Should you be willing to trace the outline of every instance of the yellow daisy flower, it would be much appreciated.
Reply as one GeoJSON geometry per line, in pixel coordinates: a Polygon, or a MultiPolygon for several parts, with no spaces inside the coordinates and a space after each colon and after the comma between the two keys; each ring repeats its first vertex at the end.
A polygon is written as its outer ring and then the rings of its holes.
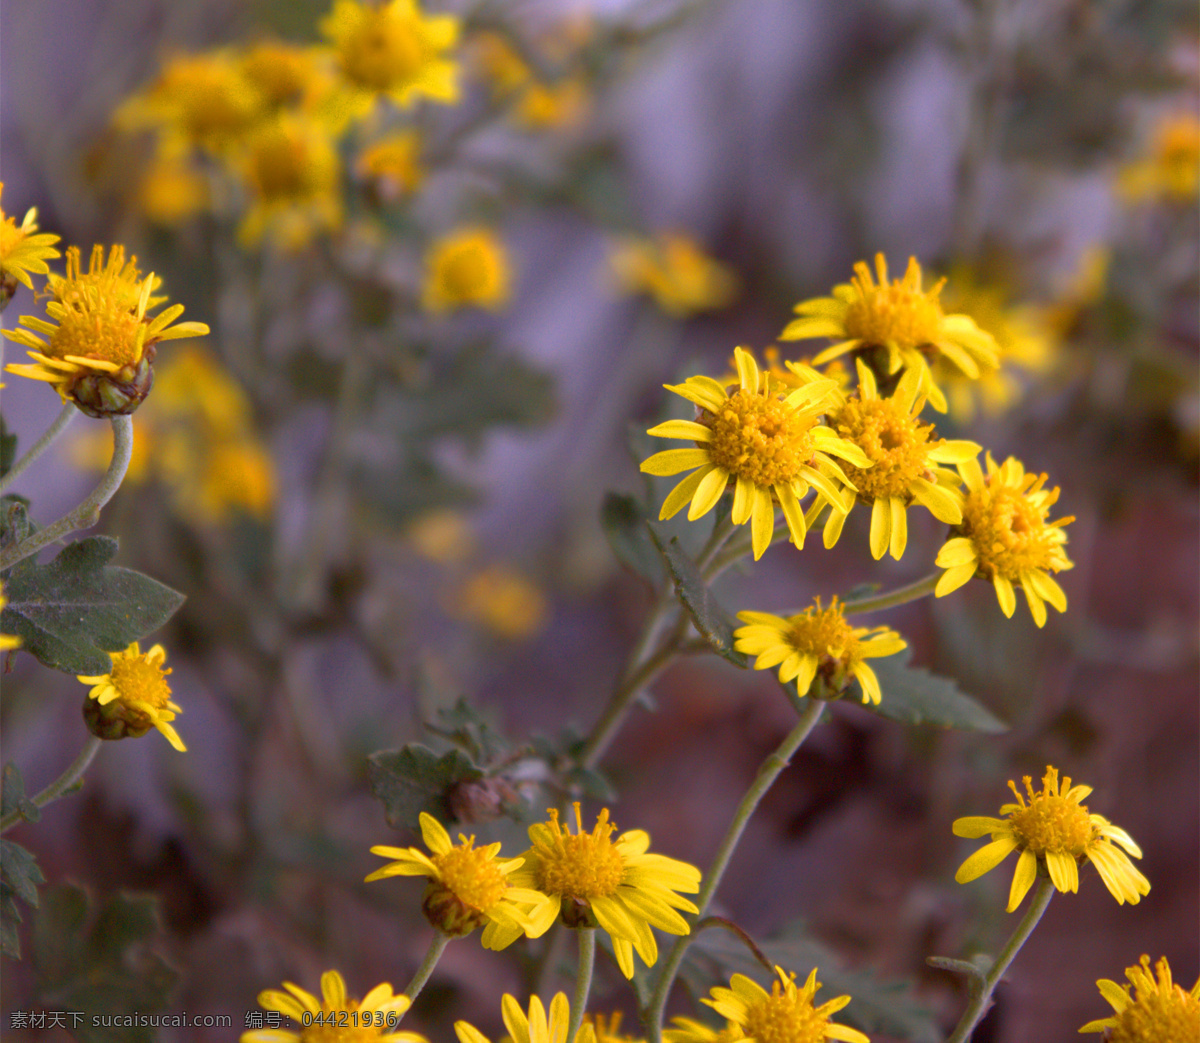
{"type": "Polygon", "coordinates": [[[437,241],[430,247],[425,260],[426,271],[422,300],[424,307],[434,313],[442,313],[471,305],[495,311],[508,302],[510,277],[508,257],[502,242],[491,230],[481,227],[467,227],[459,230],[437,241]]]}
{"type": "Polygon", "coordinates": [[[144,171],[134,192],[134,204],[139,212],[152,222],[167,227],[177,226],[206,210],[210,203],[209,183],[205,176],[184,152],[170,154],[161,148],[144,171]]]}
{"type": "Polygon", "coordinates": [[[1200,183],[1200,121],[1194,113],[1180,113],[1163,118],[1155,129],[1147,154],[1121,170],[1116,184],[1124,198],[1134,201],[1161,199],[1182,203],[1195,204],[1200,183]]]}
{"type": "Polygon", "coordinates": [[[617,242],[610,256],[612,269],[623,288],[631,294],[644,293],[652,296],[660,308],[672,316],[683,318],[700,312],[722,308],[731,303],[738,291],[738,280],[732,269],[709,257],[690,236],[677,232],[662,232],[651,238],[630,237],[617,242]]]}
{"type": "Polygon", "coordinates": [[[693,865],[648,852],[650,836],[642,830],[627,831],[613,841],[610,837],[617,827],[609,821],[609,809],[603,809],[591,834],[583,832],[579,802],[575,802],[576,834],[560,826],[557,809],[549,809],[550,821],[529,827],[529,836],[533,846],[524,853],[524,865],[511,875],[512,884],[537,890],[549,897],[550,903],[532,911],[530,937],[538,937],[550,928],[561,913],[568,927],[602,927],[611,937],[619,966],[628,979],[634,974],[633,949],[650,966],[657,960],[657,946],[651,926],[682,936],[691,932],[688,924],[676,910],[697,913],[696,905],[675,892],[698,892],[701,874],[693,865]]]}
{"type": "Polygon", "coordinates": [[[133,642],[125,650],[111,654],[112,665],[109,674],[95,676],[77,675],[77,680],[91,686],[87,699],[97,701],[95,706],[85,705],[85,716],[93,733],[106,740],[140,736],[153,727],[162,733],[176,750],[185,753],[186,747],[171,723],[182,709],[171,700],[171,689],[165,677],[173,671],[163,666],[167,654],[162,645],[155,644],[147,653],[141,653],[138,642],[133,642]]]}
{"type": "MultiPolygon", "coordinates": [[[[5,652],[20,647],[22,643],[21,638],[17,636],[0,633],[0,652],[5,652]]],[[[0,583],[0,610],[1,612],[8,601],[3,592],[3,585],[0,583]]]]}
{"type": "Polygon", "coordinates": [[[338,971],[330,970],[321,976],[321,997],[314,996],[291,982],[283,982],[284,990],[265,990],[258,995],[258,1002],[263,1009],[279,1013],[294,1021],[300,1030],[263,1029],[243,1032],[239,1043],[334,1043],[338,1041],[361,1043],[376,1041],[380,1043],[429,1043],[421,1034],[396,1029],[400,1020],[412,1004],[406,996],[393,994],[390,983],[379,984],[360,1000],[348,997],[345,981],[338,971]]]}
{"type": "Polygon", "coordinates": [[[1091,862],[1118,903],[1137,904],[1150,888],[1149,882],[1131,863],[1125,852],[1140,858],[1143,852],[1127,833],[1098,814],[1091,814],[1081,802],[1093,791],[1089,785],[1071,786],[1071,778],[1063,777],[1060,787],[1057,769],[1047,766],[1041,792],[1034,792],[1030,776],[1023,777],[1029,803],[1010,779],[1009,785],[1018,803],[1002,805],[1000,812],[1007,818],[967,817],[957,819],[951,828],[956,836],[974,839],[990,834],[993,840],[964,861],[954,879],[965,884],[996,868],[1014,849],[1020,852],[1006,911],[1011,912],[1018,907],[1036,878],[1039,865],[1044,865],[1057,891],[1078,892],[1078,858],[1091,862]]]}
{"type": "Polygon", "coordinates": [[[552,83],[539,82],[527,63],[508,40],[498,32],[482,32],[474,39],[472,50],[483,73],[491,82],[492,96],[498,101],[513,102],[512,115],[517,123],[532,129],[560,128],[578,122],[587,108],[588,96],[585,82],[581,76],[564,76],[552,83]]]}
{"type": "Polygon", "coordinates": [[[253,44],[240,57],[240,70],[260,93],[268,106],[276,109],[288,106],[297,106],[322,78],[315,48],[275,39],[266,39],[253,44]]]}
{"type": "Polygon", "coordinates": [[[284,113],[275,119],[261,124],[245,137],[242,149],[232,158],[232,165],[243,176],[249,195],[250,205],[238,229],[239,241],[248,246],[257,245],[266,235],[285,250],[295,250],[307,245],[316,233],[338,229],[342,222],[340,165],[334,142],[326,129],[315,122],[293,113],[284,113]]]}
{"type": "Polygon", "coordinates": [[[493,564],[482,569],[465,580],[452,597],[450,608],[455,615],[477,622],[500,637],[512,640],[526,639],[544,629],[549,614],[546,597],[536,584],[518,571],[504,564],[493,564]]]}
{"type": "Polygon", "coordinates": [[[1063,549],[1067,539],[1064,527],[1075,519],[1069,516],[1048,523],[1049,508],[1058,500],[1060,488],[1044,489],[1048,476],[1027,474],[1022,464],[1011,456],[999,467],[988,453],[986,478],[975,458],[957,463],[966,489],[955,494],[962,497],[962,523],[938,553],[935,564],[945,570],[934,591],[938,598],[947,595],[976,576],[993,582],[1001,609],[1011,618],[1016,606],[1014,584],[1023,588],[1036,626],[1042,627],[1047,620],[1046,601],[1063,613],[1067,606],[1066,595],[1049,573],[1073,568],[1063,549]]]}
{"type": "MultiPolygon", "coordinates": [[[[537,995],[530,997],[528,1016],[511,994],[505,994],[502,999],[502,1017],[511,1043],[566,1043],[570,1017],[569,1002],[564,993],[559,992],[552,999],[548,1012],[537,995]]],[[[458,1020],[454,1026],[460,1043],[492,1043],[480,1031],[466,1021],[458,1020]]],[[[585,1022],[578,1031],[574,1043],[596,1043],[593,1027],[585,1022]]]]}
{"type": "Polygon", "coordinates": [[[697,420],[672,420],[648,430],[650,435],[694,441],[695,448],[665,450],[643,461],[640,471],[664,477],[693,469],[666,497],[658,517],[667,520],[689,503],[688,520],[698,519],[713,509],[728,487],[733,484],[732,522],[737,526],[751,521],[754,559],[760,559],[772,541],[776,503],[783,509],[793,544],[802,548],[807,526],[799,501],[814,486],[839,510],[843,501],[839,485],[852,484],[832,457],[837,456],[865,469],[872,463],[862,450],[817,422],[836,397],[837,383],[787,365],[807,382],[790,392],[765,379],[751,353],[740,347],[734,351],[740,382],[733,394],[712,377],[694,376],[677,386],[664,386],[701,408],[697,420]]]}
{"type": "Polygon", "coordinates": [[[1173,983],[1171,969],[1165,956],[1156,961],[1157,982],[1151,972],[1149,955],[1142,955],[1138,965],[1126,968],[1125,973],[1128,983],[1123,985],[1107,979],[1096,981],[1102,996],[1114,1009],[1114,1016],[1091,1021],[1079,1029],[1080,1033],[1104,1032],[1106,1042],[1115,1043],[1200,1043],[1200,978],[1189,992],[1178,984],[1173,983]]]}
{"type": "Polygon", "coordinates": [[[394,876],[427,876],[429,880],[423,900],[423,909],[429,922],[442,933],[455,937],[465,936],[483,925],[482,943],[486,949],[504,949],[523,934],[530,933],[529,909],[538,910],[549,902],[539,891],[513,885],[508,878],[522,865],[523,858],[502,860],[497,857],[501,846],[499,842],[480,848],[474,848],[474,837],[460,836],[460,844],[453,845],[446,830],[432,815],[421,812],[420,821],[423,838],[433,857],[416,848],[372,847],[371,853],[396,860],[365,877],[367,883],[394,876]]]}
{"type": "Polygon", "coordinates": [[[851,997],[844,995],[827,1001],[818,1007],[814,1006],[814,998],[821,985],[817,980],[817,968],[812,969],[803,987],[796,986],[795,975],[776,965],[777,980],[773,981],[770,993],[752,979],[740,974],[732,975],[729,988],[715,987],[702,1001],[727,1019],[726,1030],[714,1034],[711,1029],[695,1030],[699,1023],[683,1018],[672,1019],[678,1027],[663,1033],[667,1043],[739,1043],[746,1040],[758,1043],[822,1043],[828,1039],[847,1043],[869,1043],[869,1038],[860,1031],[831,1021],[832,1016],[849,1004],[851,997]]]}
{"type": "Polygon", "coordinates": [[[419,134],[413,129],[395,133],[379,140],[364,150],[357,159],[356,170],[359,177],[372,183],[382,200],[392,202],[419,189],[426,173],[420,162],[421,142],[419,134]]]}
{"type": "Polygon", "coordinates": [[[353,0],[335,0],[331,13],[320,21],[321,32],[332,42],[339,71],[356,98],[357,107],[365,114],[380,94],[388,96],[396,105],[406,108],[422,96],[447,104],[458,101],[457,64],[444,55],[458,41],[459,19],[448,15],[426,17],[416,0],[390,0],[377,6],[353,0]]]}
{"type": "MultiPolygon", "coordinates": [[[[59,257],[59,251],[52,246],[61,238],[55,234],[38,232],[36,208],[29,208],[19,226],[14,217],[7,216],[0,207],[0,306],[6,303],[15,291],[18,282],[33,290],[33,284],[29,273],[45,275],[50,271],[46,260],[59,257]]],[[[0,196],[3,191],[3,182],[0,182],[0,196]]]]}
{"type": "Polygon", "coordinates": [[[792,321],[781,334],[781,340],[798,340],[824,336],[838,341],[813,359],[817,366],[851,351],[864,351],[876,370],[891,375],[903,368],[918,370],[918,389],[940,413],[947,411],[946,397],[933,380],[929,363],[943,357],[971,378],[978,378],[982,369],[994,369],[999,363],[994,339],[965,314],[945,315],[939,297],[945,279],[928,291],[923,291],[921,267],[913,256],[903,278],[889,282],[886,260],[881,252],[875,258],[878,285],[865,261],[856,263],[853,282],[836,286],[831,297],[809,299],[794,306],[800,317],[792,321]]]}
{"type": "Polygon", "coordinates": [[[848,513],[859,500],[872,504],[870,547],[873,558],[880,559],[888,550],[899,561],[907,545],[906,509],[918,502],[941,521],[954,526],[963,522],[959,500],[946,486],[958,485],[958,473],[936,466],[945,463],[960,463],[976,457],[982,448],[972,441],[937,439],[933,426],[918,419],[925,399],[919,395],[919,372],[906,369],[890,398],[880,398],[873,372],[857,359],[860,392],[828,415],[827,422],[839,436],[859,447],[873,464],[867,470],[848,463],[843,470],[854,486],[844,492],[842,509],[832,510],[823,533],[826,548],[836,545],[848,513]]]}
{"type": "Polygon", "coordinates": [[[81,274],[79,249],[73,246],[67,250],[66,278],[51,278],[51,288],[56,298],[46,304],[46,312],[58,325],[36,317],[22,316],[18,322],[29,329],[3,330],[4,337],[27,346],[34,363],[7,365],[8,372],[50,383],[65,401],[70,400],[89,416],[102,417],[132,413],[149,392],[153,377],[152,366],[158,342],[208,334],[208,325],[196,322],[173,323],[185,309],[178,303],[153,317],[146,316],[147,308],[163,299],[150,298],[157,281],[152,273],[139,283],[132,281],[129,270],[137,271],[133,261],[125,265],[123,248],[113,246],[108,264],[102,264],[103,249],[93,250],[89,272],[81,274]]]}
{"type": "Polygon", "coordinates": [[[784,618],[767,613],[747,611],[738,613],[738,619],[747,624],[734,632],[736,650],[757,657],[753,668],[759,670],[777,667],[781,684],[795,680],[800,696],[808,694],[819,674],[820,685],[813,695],[819,698],[838,698],[845,692],[851,676],[858,680],[863,692],[863,702],[881,703],[881,691],[877,676],[864,659],[890,656],[906,648],[907,644],[897,633],[884,626],[872,628],[852,627],[844,616],[844,606],[834,597],[829,609],[822,609],[820,599],[799,614],[784,618]]]}

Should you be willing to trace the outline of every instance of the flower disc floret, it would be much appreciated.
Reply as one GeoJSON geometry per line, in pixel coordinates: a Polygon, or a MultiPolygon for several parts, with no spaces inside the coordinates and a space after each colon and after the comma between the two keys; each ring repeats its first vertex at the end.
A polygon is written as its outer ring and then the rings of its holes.
{"type": "Polygon", "coordinates": [[[772,541],[775,504],[782,508],[793,544],[802,548],[806,530],[805,516],[799,501],[814,487],[838,510],[842,509],[842,488],[851,484],[835,457],[867,469],[872,463],[860,449],[819,423],[820,416],[837,397],[837,381],[822,378],[806,367],[789,364],[800,385],[792,390],[761,372],[751,352],[739,347],[734,352],[739,384],[733,392],[718,381],[704,376],[690,377],[683,385],[665,387],[699,407],[697,420],[672,420],[648,430],[650,435],[693,441],[696,448],[665,450],[642,462],[641,471],[664,477],[695,469],[666,496],[659,519],[668,519],[689,503],[688,520],[694,520],[708,513],[732,484],[733,494],[731,518],[735,526],[751,522],[753,553],[757,561],[772,541]]]}
{"type": "Polygon", "coordinates": [[[138,642],[134,642],[123,651],[112,653],[110,673],[103,675],[76,675],[79,682],[92,686],[88,694],[89,704],[93,699],[96,706],[85,705],[85,718],[94,734],[107,740],[141,736],[153,726],[164,735],[174,748],[182,752],[187,749],[171,723],[182,709],[171,700],[172,691],[165,677],[173,671],[164,667],[166,652],[162,645],[155,645],[147,653],[141,653],[138,642]]]}
{"type": "Polygon", "coordinates": [[[1093,791],[1088,785],[1072,786],[1070,777],[1063,777],[1060,786],[1057,769],[1047,766],[1041,791],[1033,790],[1031,777],[1024,777],[1025,795],[1009,782],[1017,803],[1003,805],[1000,810],[1007,818],[971,817],[957,819],[952,826],[955,836],[975,838],[990,834],[993,841],[977,851],[962,864],[954,878],[960,883],[968,883],[999,865],[1014,850],[1021,851],[1006,908],[1010,913],[1017,908],[1032,885],[1040,866],[1044,866],[1057,890],[1064,893],[1078,891],[1078,859],[1091,862],[1118,903],[1137,904],[1150,888],[1148,880],[1133,866],[1126,853],[1140,859],[1142,851],[1127,833],[1101,816],[1089,813],[1082,801],[1093,791]]]}
{"type": "Polygon", "coordinates": [[[1158,959],[1152,975],[1149,955],[1142,955],[1138,965],[1126,968],[1125,972],[1128,983],[1123,985],[1107,979],[1097,981],[1101,994],[1114,1008],[1114,1016],[1089,1022],[1079,1029],[1080,1033],[1103,1032],[1106,1043],[1198,1043],[1200,1039],[1200,978],[1189,992],[1173,981],[1170,967],[1166,957],[1158,959]]]}
{"type": "Polygon", "coordinates": [[[935,563],[945,570],[934,592],[940,597],[952,592],[975,576],[992,581],[1003,612],[1011,618],[1016,606],[1014,587],[1019,586],[1024,590],[1034,621],[1040,628],[1046,621],[1045,601],[1063,613],[1067,604],[1065,593],[1050,574],[1074,567],[1063,550],[1067,539],[1064,527],[1074,520],[1071,516],[1048,522],[1049,509],[1059,498],[1060,488],[1046,489],[1047,475],[1026,473],[1023,465],[1011,456],[999,467],[988,453],[986,478],[976,459],[970,459],[957,464],[966,486],[962,495],[962,522],[957,534],[941,548],[935,563]]]}
{"type": "Polygon", "coordinates": [[[749,611],[738,613],[738,619],[747,624],[734,632],[736,650],[756,656],[754,669],[778,669],[780,683],[795,681],[799,695],[811,694],[818,698],[839,698],[852,678],[857,679],[862,689],[864,702],[880,703],[882,695],[877,677],[865,659],[896,654],[907,646],[897,633],[884,626],[874,628],[854,627],[845,618],[844,607],[835,596],[829,608],[822,608],[820,599],[799,614],[787,617],[749,611]]]}

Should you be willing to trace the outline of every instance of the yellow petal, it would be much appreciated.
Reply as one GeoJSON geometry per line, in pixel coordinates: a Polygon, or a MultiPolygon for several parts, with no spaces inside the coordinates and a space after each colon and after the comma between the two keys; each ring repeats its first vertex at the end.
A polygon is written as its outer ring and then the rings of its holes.
{"type": "Polygon", "coordinates": [[[871,555],[877,560],[881,559],[886,552],[890,543],[892,518],[889,504],[885,498],[879,498],[873,503],[869,542],[871,555]]]}

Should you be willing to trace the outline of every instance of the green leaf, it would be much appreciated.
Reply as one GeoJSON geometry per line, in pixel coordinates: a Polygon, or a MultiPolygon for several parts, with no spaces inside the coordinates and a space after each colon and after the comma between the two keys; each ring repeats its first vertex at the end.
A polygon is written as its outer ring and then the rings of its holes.
{"type": "Polygon", "coordinates": [[[734,650],[733,632],[736,621],[718,602],[704,581],[696,564],[683,550],[677,537],[669,537],[658,522],[646,522],[651,538],[663,557],[675,585],[678,598],[691,617],[694,624],[716,653],[741,668],[747,668],[751,661],[749,657],[734,650]]]}
{"type": "Polygon", "coordinates": [[[20,898],[28,907],[37,908],[39,903],[38,886],[46,881],[32,853],[14,842],[0,839],[0,952],[13,959],[20,959],[21,949],[17,925],[23,920],[13,898],[20,898]]]}
{"type": "Polygon", "coordinates": [[[608,492],[605,497],[601,511],[601,524],[614,554],[621,563],[648,581],[657,590],[665,576],[663,560],[645,524],[650,519],[643,504],[631,496],[608,492]]]}
{"type": "Polygon", "coordinates": [[[895,655],[869,661],[878,678],[882,692],[881,705],[864,704],[863,708],[878,715],[907,724],[933,724],[949,728],[994,733],[1008,731],[1008,726],[979,702],[961,691],[953,680],[932,674],[923,668],[908,666],[912,649],[906,649],[895,655]]]}
{"type": "Polygon", "coordinates": [[[33,556],[15,565],[3,581],[8,603],[0,614],[0,631],[22,638],[22,650],[32,653],[44,665],[67,673],[89,675],[105,674],[112,668],[109,653],[124,650],[130,643],[161,627],[185,600],[182,594],[134,570],[106,565],[118,550],[118,540],[96,535],[70,544],[51,563],[40,565],[33,556]]]}
{"type": "Polygon", "coordinates": [[[427,812],[444,823],[452,819],[448,798],[451,787],[458,783],[478,781],[484,774],[461,750],[455,749],[440,756],[426,746],[418,743],[410,743],[398,749],[373,753],[367,759],[367,771],[374,795],[383,803],[387,820],[393,826],[418,827],[420,812],[427,812]]]}
{"type": "Polygon", "coordinates": [[[455,744],[463,750],[471,760],[480,763],[491,764],[506,753],[511,748],[506,739],[499,735],[481,713],[461,696],[452,709],[441,709],[437,711],[437,723],[425,722],[428,731],[455,744]]]}
{"type": "MultiPolygon", "coordinates": [[[[933,1012],[913,995],[910,982],[882,980],[871,971],[845,970],[831,951],[807,935],[804,925],[796,921],[785,926],[777,935],[759,945],[769,962],[795,974],[800,985],[814,967],[823,986],[815,1002],[820,1003],[839,995],[851,995],[851,1003],[833,1017],[836,1022],[851,1025],[874,1038],[877,1034],[918,1043],[936,1043],[943,1038],[933,1012]]],[[[742,942],[726,931],[710,928],[695,936],[680,972],[694,994],[705,995],[712,986],[728,987],[731,974],[742,973],[770,989],[770,975],[742,942]]]]}
{"type": "Polygon", "coordinates": [[[40,817],[40,809],[25,795],[23,778],[17,766],[10,762],[4,766],[0,786],[0,817],[7,817],[15,812],[25,821],[36,822],[40,817]]]}
{"type": "Polygon", "coordinates": [[[79,1043],[149,1043],[156,1037],[153,1027],[120,1023],[120,1018],[163,1011],[179,975],[153,949],[161,934],[155,897],[119,892],[95,910],[86,892],[71,884],[61,884],[47,891],[34,921],[33,952],[41,1001],[57,1009],[84,1011],[89,1015],[71,1032],[79,1043]],[[93,1014],[118,1021],[105,1027],[93,1024],[93,1014]]]}
{"type": "Polygon", "coordinates": [[[0,477],[4,476],[11,469],[16,457],[17,435],[8,431],[3,416],[0,416],[0,477]]]}

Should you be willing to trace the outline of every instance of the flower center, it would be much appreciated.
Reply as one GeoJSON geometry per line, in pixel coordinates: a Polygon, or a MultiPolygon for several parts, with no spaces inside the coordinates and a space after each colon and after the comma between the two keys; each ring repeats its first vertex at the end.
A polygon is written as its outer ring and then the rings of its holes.
{"type": "Polygon", "coordinates": [[[461,902],[475,910],[482,912],[493,906],[503,898],[507,887],[506,879],[494,859],[489,857],[484,850],[474,849],[473,837],[464,843],[454,847],[445,853],[434,857],[433,861],[441,875],[441,882],[456,895],[461,902]]]}
{"type": "Polygon", "coordinates": [[[165,709],[170,699],[171,690],[164,677],[172,671],[149,661],[145,655],[115,660],[110,675],[113,685],[117,690],[122,701],[144,703],[156,709],[165,709]]]}
{"type": "Polygon", "coordinates": [[[791,645],[798,651],[822,657],[827,656],[845,662],[861,658],[861,645],[852,628],[846,620],[838,606],[834,604],[828,609],[809,607],[801,616],[792,618],[791,645]]]}
{"type": "Polygon", "coordinates": [[[900,348],[915,348],[941,339],[943,312],[936,293],[926,293],[904,281],[896,280],[886,285],[876,285],[856,275],[853,282],[857,292],[855,300],[848,306],[844,321],[847,336],[873,344],[893,343],[900,348]]]}
{"type": "Polygon", "coordinates": [[[1092,823],[1086,807],[1061,796],[1051,794],[1036,796],[1028,807],[1013,813],[1010,822],[1013,833],[1020,844],[1037,855],[1053,852],[1078,856],[1084,854],[1093,837],[1092,823]]]}
{"type": "Polygon", "coordinates": [[[778,981],[773,984],[771,996],[748,1009],[743,1033],[758,1043],[825,1043],[828,1018],[817,1014],[810,1000],[798,992],[789,995],[781,990],[781,986],[778,981]]]}
{"type": "Polygon", "coordinates": [[[483,251],[476,246],[469,246],[459,250],[445,260],[441,269],[440,276],[445,296],[457,300],[471,300],[483,294],[488,282],[489,274],[489,267],[483,251]]]}
{"type": "Polygon", "coordinates": [[[707,445],[712,462],[733,474],[760,487],[769,487],[777,483],[790,483],[801,476],[801,468],[812,461],[815,450],[809,433],[815,424],[815,415],[800,412],[777,397],[738,389],[715,415],[706,411],[699,421],[712,429],[713,437],[707,445]]]}
{"type": "Polygon", "coordinates": [[[378,90],[387,90],[412,82],[420,73],[426,59],[425,50],[413,24],[377,13],[362,25],[342,46],[342,67],[348,78],[363,86],[378,90]]]}
{"type": "Polygon", "coordinates": [[[293,199],[306,193],[309,187],[307,173],[310,166],[309,151],[303,142],[283,132],[279,132],[267,136],[256,145],[251,160],[251,178],[259,194],[267,201],[293,199]]]}
{"type": "Polygon", "coordinates": [[[841,465],[866,502],[881,498],[900,497],[910,499],[909,488],[914,479],[926,476],[928,452],[942,443],[941,439],[930,440],[935,430],[932,425],[921,422],[900,408],[893,399],[869,399],[851,398],[830,421],[840,436],[857,444],[875,464],[864,470],[846,462],[841,465]]]}
{"type": "Polygon", "coordinates": [[[58,327],[49,339],[45,353],[48,357],[61,358],[76,356],[102,359],[120,366],[139,362],[143,345],[138,338],[142,322],[120,295],[96,292],[90,301],[74,306],[67,304],[63,305],[58,327]]]}
{"type": "Polygon", "coordinates": [[[548,894],[573,897],[585,900],[613,895],[623,880],[625,872],[624,861],[609,839],[616,827],[609,822],[607,808],[602,812],[592,833],[582,833],[579,807],[576,803],[577,835],[559,827],[556,809],[551,809],[551,827],[555,834],[551,846],[539,846],[540,865],[538,889],[548,894]]]}
{"type": "Polygon", "coordinates": [[[1022,573],[1037,569],[1057,571],[1066,564],[1057,528],[1045,524],[1046,506],[1039,507],[1018,489],[997,483],[993,476],[979,493],[969,492],[964,506],[962,529],[972,541],[979,557],[981,570],[988,579],[998,573],[1012,581],[1018,581],[1022,573]]]}

